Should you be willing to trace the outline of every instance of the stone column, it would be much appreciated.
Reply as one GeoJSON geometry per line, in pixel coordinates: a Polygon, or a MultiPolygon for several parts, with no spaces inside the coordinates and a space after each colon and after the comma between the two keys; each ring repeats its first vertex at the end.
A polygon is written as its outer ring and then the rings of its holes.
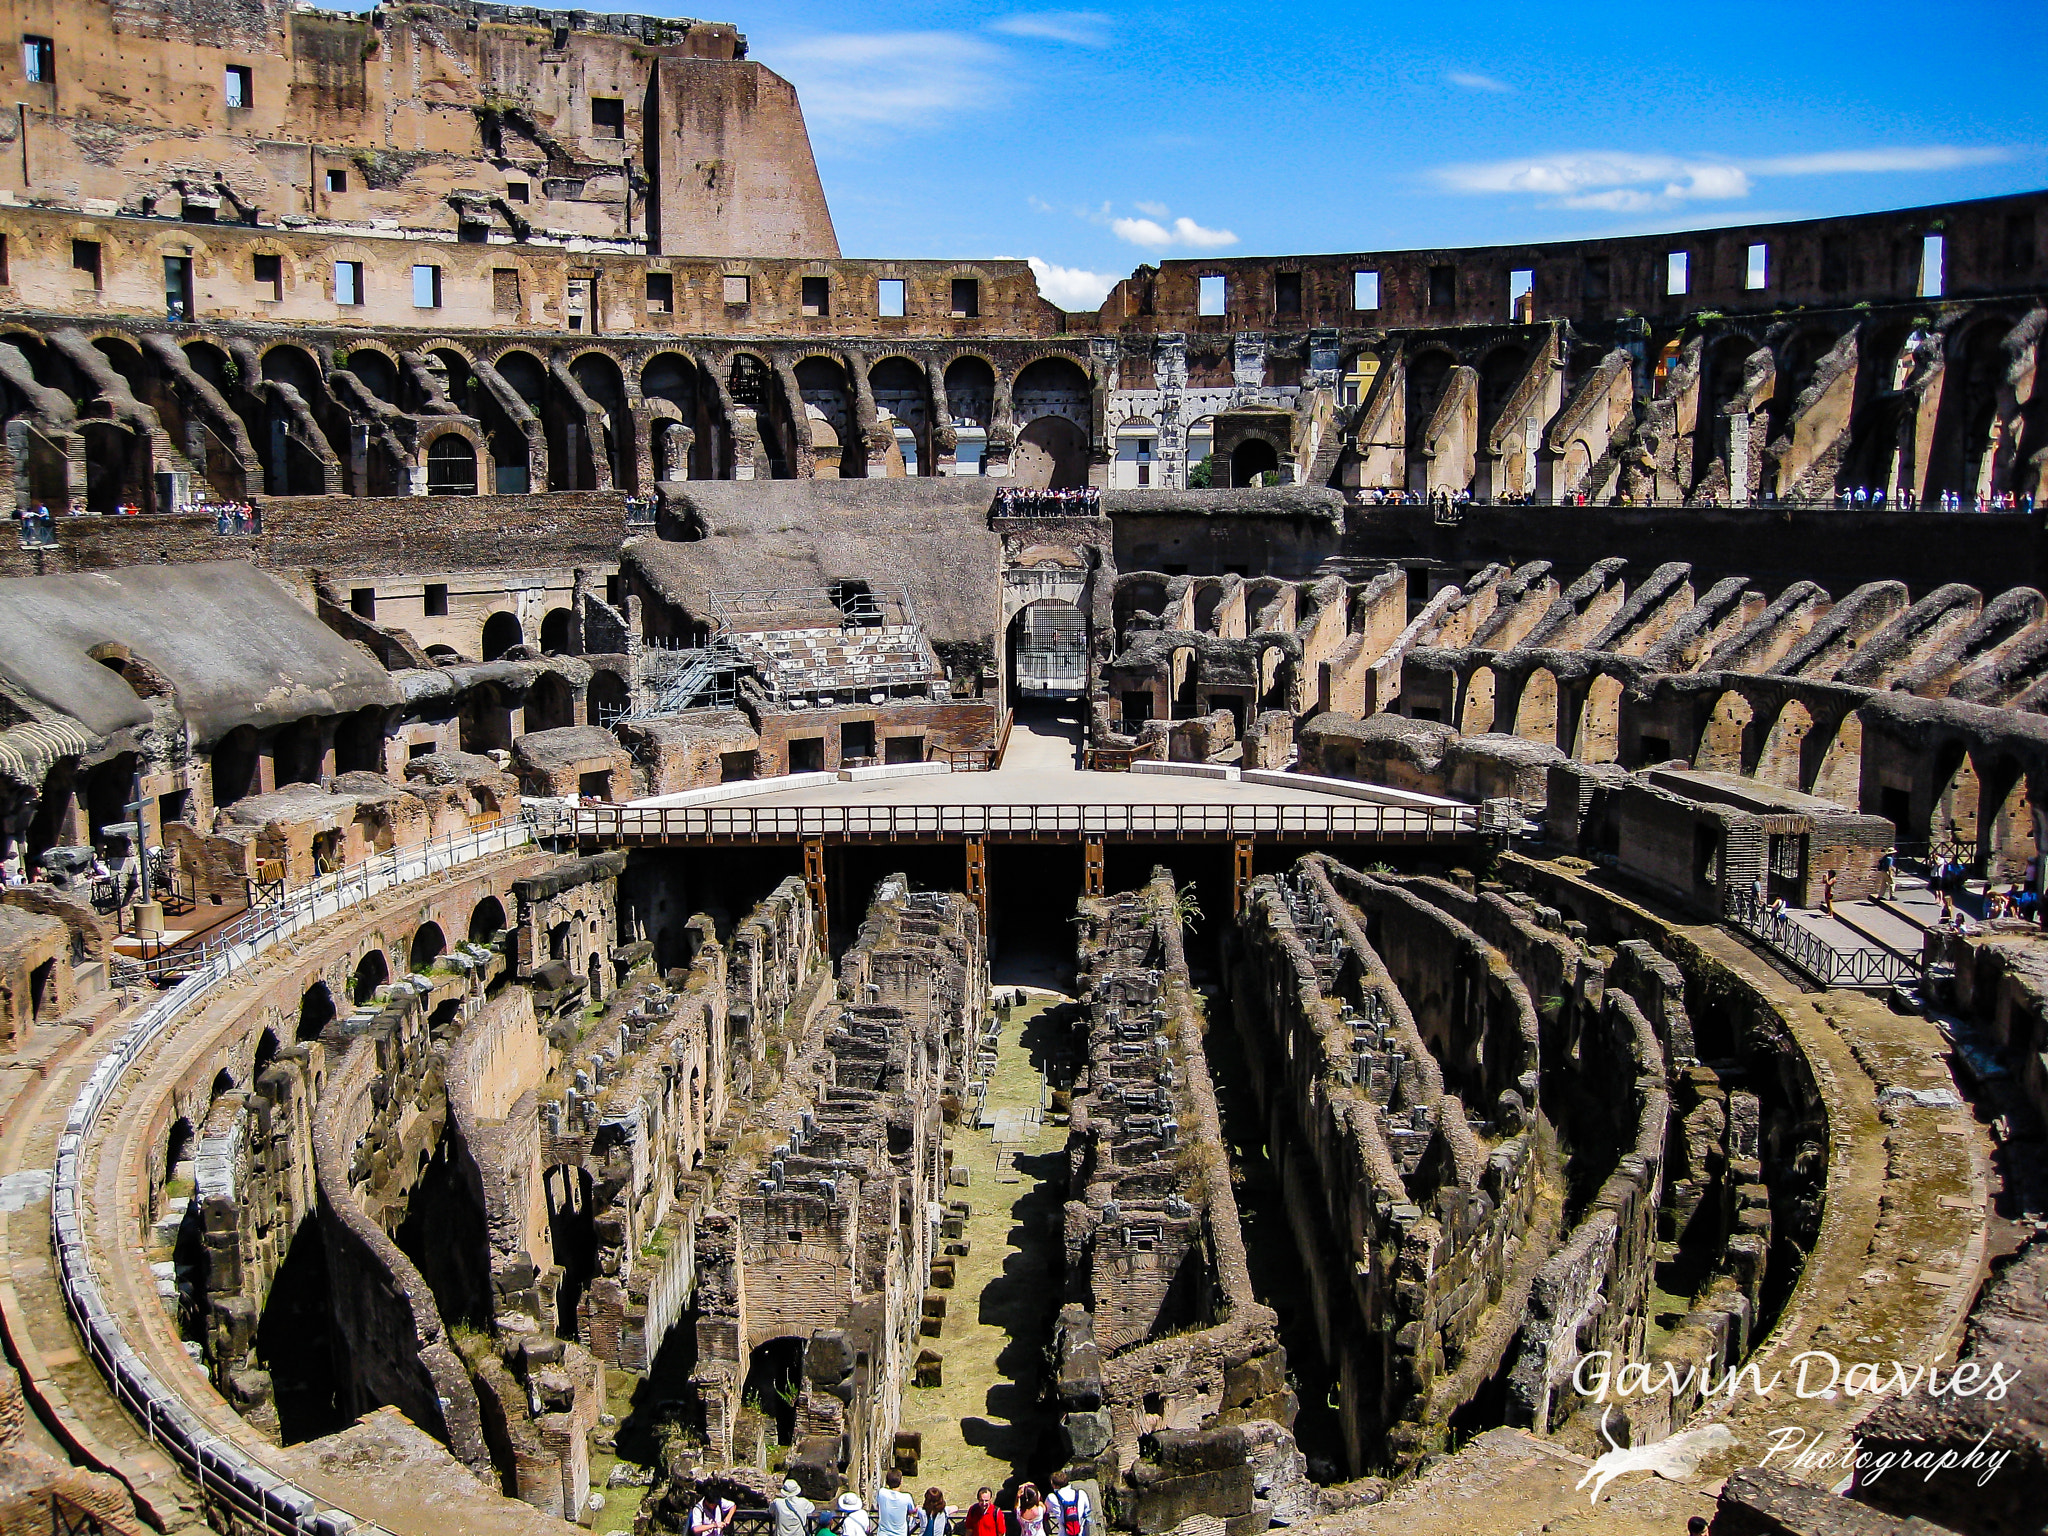
{"type": "Polygon", "coordinates": [[[992,478],[1010,478],[1012,474],[1011,458],[1016,438],[1012,393],[1012,378],[998,371],[995,378],[984,460],[984,474],[992,478]]]}

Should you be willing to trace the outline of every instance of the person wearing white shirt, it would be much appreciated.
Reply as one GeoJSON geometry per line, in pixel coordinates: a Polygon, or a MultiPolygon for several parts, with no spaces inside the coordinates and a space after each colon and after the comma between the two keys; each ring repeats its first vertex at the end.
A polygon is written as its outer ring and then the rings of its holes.
{"type": "Polygon", "coordinates": [[[877,1536],[909,1536],[908,1524],[911,1511],[916,1508],[916,1500],[902,1490],[903,1477],[899,1470],[892,1469],[885,1475],[885,1487],[877,1493],[875,1503],[878,1519],[877,1536]]]}

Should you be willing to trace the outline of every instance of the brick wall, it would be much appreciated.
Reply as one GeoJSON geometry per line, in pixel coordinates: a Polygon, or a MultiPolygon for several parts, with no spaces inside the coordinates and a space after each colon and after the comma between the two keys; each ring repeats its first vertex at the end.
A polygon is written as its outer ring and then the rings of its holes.
{"type": "Polygon", "coordinates": [[[148,564],[244,559],[271,569],[313,568],[366,574],[513,568],[545,570],[584,565],[613,567],[625,532],[623,497],[617,493],[586,491],[511,496],[363,498],[344,496],[258,498],[262,533],[221,536],[212,517],[193,515],[55,518],[56,550],[27,550],[0,539],[0,576],[40,575],[148,564]]]}

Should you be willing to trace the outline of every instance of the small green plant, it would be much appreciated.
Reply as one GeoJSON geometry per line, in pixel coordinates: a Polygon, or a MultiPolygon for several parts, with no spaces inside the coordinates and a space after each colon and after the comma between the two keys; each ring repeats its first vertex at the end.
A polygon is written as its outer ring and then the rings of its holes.
{"type": "Polygon", "coordinates": [[[334,349],[332,362],[334,367],[338,369],[347,367],[351,353],[349,347],[345,345],[339,345],[334,349]]]}
{"type": "Polygon", "coordinates": [[[1379,876],[1392,876],[1398,873],[1393,865],[1384,861],[1377,861],[1367,866],[1367,873],[1379,876]]]}
{"type": "Polygon", "coordinates": [[[1214,483],[1214,454],[1205,456],[1188,469],[1187,486],[1191,489],[1202,489],[1211,488],[1214,483]]]}
{"type": "Polygon", "coordinates": [[[1192,881],[1174,890],[1173,911],[1182,929],[1192,932],[1195,926],[1202,921],[1203,914],[1192,881]]]}

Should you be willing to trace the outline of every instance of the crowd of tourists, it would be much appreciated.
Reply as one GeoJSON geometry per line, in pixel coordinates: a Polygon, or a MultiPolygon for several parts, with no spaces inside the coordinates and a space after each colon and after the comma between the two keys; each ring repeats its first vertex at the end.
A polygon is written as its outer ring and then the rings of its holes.
{"type": "Polygon", "coordinates": [[[1029,489],[1006,487],[996,493],[995,514],[1000,517],[1098,516],[1101,511],[1101,491],[1094,487],[1059,489],[1029,489]]]}
{"type": "MultiPolygon", "coordinates": [[[[974,1502],[964,1508],[951,1504],[942,1488],[929,1487],[921,1499],[904,1490],[901,1470],[890,1470],[870,1503],[849,1490],[821,1508],[805,1497],[795,1479],[785,1480],[770,1507],[773,1536],[1093,1536],[1094,1512],[1086,1490],[1071,1485],[1065,1472],[1054,1472],[1044,1492],[1028,1481],[1019,1485],[1008,1509],[1000,1506],[992,1488],[978,1488],[974,1502]]],[[[690,1512],[689,1536],[728,1536],[737,1511],[735,1503],[715,1488],[706,1486],[690,1512]]]]}
{"type": "Polygon", "coordinates": [[[198,501],[189,505],[186,511],[212,517],[216,524],[216,530],[219,535],[254,534],[261,532],[259,510],[245,500],[198,501]]]}
{"type": "Polygon", "coordinates": [[[628,493],[624,499],[628,524],[650,524],[655,523],[661,499],[655,495],[641,495],[628,493]]]}

